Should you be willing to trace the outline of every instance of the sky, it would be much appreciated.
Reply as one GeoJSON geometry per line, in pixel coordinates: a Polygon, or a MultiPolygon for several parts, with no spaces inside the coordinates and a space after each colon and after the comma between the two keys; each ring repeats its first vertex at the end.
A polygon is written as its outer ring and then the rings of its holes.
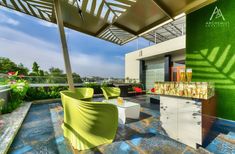
{"type": "MultiPolygon", "coordinates": [[[[17,12],[4,8],[0,6],[0,57],[5,57],[9,58],[17,64],[21,63],[25,66],[31,69],[33,61],[35,61],[39,64],[40,68],[46,71],[52,67],[57,67],[64,70],[64,65],[59,35],[57,25],[17,12]]],[[[72,71],[78,73],[83,77],[87,76],[114,77],[124,78],[125,62],[125,54],[137,50],[137,39],[122,46],[117,45],[79,32],[65,28],[72,70],[72,71]]],[[[139,49],[149,46],[150,42],[142,38],[139,38],[139,49]]]]}

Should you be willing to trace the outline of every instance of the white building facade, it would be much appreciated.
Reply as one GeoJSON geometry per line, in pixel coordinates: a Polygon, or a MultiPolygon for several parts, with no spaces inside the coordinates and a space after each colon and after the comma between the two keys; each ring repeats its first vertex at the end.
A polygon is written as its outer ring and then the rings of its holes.
{"type": "Polygon", "coordinates": [[[149,47],[128,53],[125,56],[125,78],[134,79],[144,84],[144,85],[146,89],[150,89],[154,86],[154,82],[159,81],[170,81],[171,79],[171,67],[172,67],[180,65],[184,65],[185,59],[185,49],[186,45],[185,40],[185,35],[179,37],[165,41],[149,47]]]}

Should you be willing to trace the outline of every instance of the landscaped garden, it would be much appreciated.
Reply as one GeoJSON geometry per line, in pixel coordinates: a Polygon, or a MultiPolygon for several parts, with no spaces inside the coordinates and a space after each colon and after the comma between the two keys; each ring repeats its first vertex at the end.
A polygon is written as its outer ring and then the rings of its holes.
{"type": "MultiPolygon", "coordinates": [[[[0,110],[2,114],[10,113],[18,107],[24,102],[28,102],[36,100],[55,99],[60,97],[60,91],[67,90],[68,88],[66,76],[61,69],[53,67],[49,69],[49,74],[47,71],[41,70],[39,65],[35,61],[32,65],[32,70],[30,73],[29,69],[22,64],[16,64],[8,58],[0,57],[0,68],[1,66],[0,75],[0,88],[7,90],[8,93],[5,99],[7,100],[1,99],[1,105],[0,103],[1,108],[0,110]]],[[[114,86],[115,81],[105,81],[101,83],[93,82],[83,82],[78,74],[74,73],[74,82],[76,85],[76,87],[88,87],[94,89],[94,94],[102,94],[101,87],[114,86]]],[[[133,87],[139,87],[143,88],[141,84],[136,82],[136,80],[127,78],[130,85],[127,91],[134,92],[133,87]]],[[[119,81],[119,84],[124,83],[122,82],[119,81]]]]}
{"type": "MultiPolygon", "coordinates": [[[[0,138],[4,138],[0,147],[2,150],[1,152],[6,152],[13,141],[16,134],[22,125],[23,121],[30,109],[31,104],[45,103],[45,102],[49,103],[51,102],[60,101],[60,96],[61,98],[60,92],[64,90],[68,90],[68,85],[64,82],[63,77],[49,76],[45,81],[46,76],[26,76],[21,74],[17,71],[10,71],[5,74],[1,74],[1,78],[2,84],[0,87],[0,97],[1,95],[0,104],[0,121],[0,138]],[[45,79],[40,79],[43,77],[45,79]]],[[[101,89],[103,87],[113,87],[115,83],[113,82],[104,82],[100,83],[94,82],[86,82],[82,83],[79,79],[79,83],[75,82],[76,87],[83,87],[92,88],[94,91],[94,97],[101,97],[103,93],[101,89]]],[[[133,87],[142,86],[141,84],[137,83],[129,83],[128,90],[129,92],[133,92],[133,87]]]]}

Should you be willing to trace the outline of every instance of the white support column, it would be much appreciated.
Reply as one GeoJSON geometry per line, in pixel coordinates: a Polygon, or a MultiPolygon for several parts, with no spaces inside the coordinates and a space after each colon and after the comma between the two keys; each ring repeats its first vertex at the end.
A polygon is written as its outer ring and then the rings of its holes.
{"type": "Polygon", "coordinates": [[[68,82],[69,86],[69,89],[73,91],[74,89],[74,84],[72,75],[72,71],[69,57],[68,49],[67,45],[66,36],[65,34],[63,20],[62,15],[61,8],[59,0],[54,0],[54,2],[55,14],[58,26],[60,37],[61,42],[63,51],[63,54],[65,66],[67,77],[68,82]]]}

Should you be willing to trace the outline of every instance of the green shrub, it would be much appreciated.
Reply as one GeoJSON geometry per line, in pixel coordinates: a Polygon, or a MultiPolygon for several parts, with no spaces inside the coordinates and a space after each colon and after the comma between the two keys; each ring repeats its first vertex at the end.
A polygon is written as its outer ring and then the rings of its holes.
{"type": "Polygon", "coordinates": [[[12,81],[10,82],[10,86],[11,90],[10,91],[10,95],[9,100],[7,104],[3,106],[1,111],[3,114],[12,112],[15,109],[21,105],[19,104],[22,104],[27,92],[29,88],[29,84],[24,80],[20,79],[21,80],[12,81]]]}
{"type": "Polygon", "coordinates": [[[1,113],[4,102],[4,99],[0,99],[0,115],[1,113]]]}
{"type": "Polygon", "coordinates": [[[86,82],[88,83],[84,83],[83,86],[83,87],[87,87],[95,89],[94,90],[94,94],[102,94],[103,93],[101,89],[101,87],[110,87],[108,86],[112,87],[114,85],[112,84],[111,84],[104,82],[101,84],[99,84],[95,82],[86,82]]]}
{"type": "Polygon", "coordinates": [[[65,86],[54,86],[52,87],[30,87],[26,95],[26,100],[29,101],[37,100],[48,99],[60,98],[60,91],[66,90],[69,88],[65,86]]]}
{"type": "Polygon", "coordinates": [[[101,94],[102,93],[101,86],[95,82],[87,82],[89,83],[84,83],[83,85],[84,87],[93,88],[94,90],[94,94],[101,94]]]}

